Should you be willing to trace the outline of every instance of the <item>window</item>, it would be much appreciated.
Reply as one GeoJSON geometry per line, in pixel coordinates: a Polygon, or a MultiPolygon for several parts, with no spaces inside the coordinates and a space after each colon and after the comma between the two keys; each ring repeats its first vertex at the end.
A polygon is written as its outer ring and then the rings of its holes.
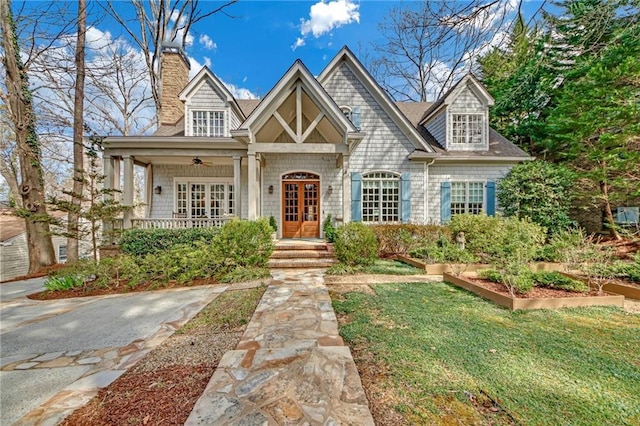
{"type": "Polygon", "coordinates": [[[191,218],[217,218],[222,216],[235,214],[234,189],[233,184],[227,182],[216,180],[218,181],[186,182],[177,182],[175,186],[176,190],[175,203],[175,213],[191,218]]]}
{"type": "Polygon", "coordinates": [[[66,262],[67,260],[67,246],[65,245],[62,245],[58,246],[58,262],[61,263],[66,262]]]}
{"type": "Polygon", "coordinates": [[[360,108],[358,107],[341,106],[340,108],[342,112],[353,124],[357,130],[361,130],[361,115],[360,108]]]}
{"type": "Polygon", "coordinates": [[[451,182],[451,215],[467,213],[474,214],[478,214],[483,210],[484,194],[484,184],[481,182],[451,182]]]}
{"type": "Polygon", "coordinates": [[[225,118],[224,111],[192,111],[192,124],[193,136],[199,136],[220,137],[225,136],[225,118]]]}
{"type": "Polygon", "coordinates": [[[362,220],[365,222],[399,222],[400,188],[400,181],[398,176],[392,173],[380,172],[365,174],[362,179],[362,220]]]}
{"type": "Polygon", "coordinates": [[[452,114],[452,144],[484,144],[484,125],[483,114],[452,114]]]}

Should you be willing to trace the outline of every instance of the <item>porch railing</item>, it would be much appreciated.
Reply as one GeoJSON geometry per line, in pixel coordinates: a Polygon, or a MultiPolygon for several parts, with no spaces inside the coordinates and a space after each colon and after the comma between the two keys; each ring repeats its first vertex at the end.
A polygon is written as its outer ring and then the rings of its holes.
{"type": "Polygon", "coordinates": [[[140,218],[132,219],[132,227],[140,229],[176,229],[200,227],[220,227],[233,218],[228,218],[223,218],[165,218],[161,219],[149,218],[140,218]]]}

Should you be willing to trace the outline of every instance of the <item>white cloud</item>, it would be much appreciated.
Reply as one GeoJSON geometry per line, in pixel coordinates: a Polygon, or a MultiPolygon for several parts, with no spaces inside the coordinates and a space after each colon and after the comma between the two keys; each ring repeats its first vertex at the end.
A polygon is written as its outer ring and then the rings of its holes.
{"type": "Polygon", "coordinates": [[[305,45],[305,41],[304,38],[298,37],[300,38],[297,38],[295,43],[291,46],[292,48],[292,50],[296,50],[297,48],[305,45]]]}
{"type": "Polygon", "coordinates": [[[212,64],[212,62],[210,58],[208,57],[204,57],[204,65],[208,67],[209,68],[211,68],[212,64]]]}
{"type": "Polygon", "coordinates": [[[328,1],[323,0],[311,6],[308,20],[302,19],[300,28],[302,37],[298,38],[292,47],[293,50],[304,45],[306,37],[311,34],[316,38],[328,33],[334,29],[348,24],[360,22],[359,4],[354,3],[352,0],[338,0],[328,1]]]}
{"type": "MultiPolygon", "coordinates": [[[[194,42],[194,36],[190,33],[185,33],[184,27],[186,20],[185,16],[178,19],[179,15],[179,11],[175,10],[171,13],[170,19],[173,24],[179,28],[176,32],[176,39],[173,41],[180,43],[184,40],[184,46],[192,46],[194,42]]],[[[167,35],[170,35],[172,33],[172,29],[167,30],[167,35]]]]}
{"type": "Polygon", "coordinates": [[[199,42],[204,48],[208,50],[212,50],[217,48],[217,44],[207,35],[206,34],[202,34],[199,38],[199,42]]]}

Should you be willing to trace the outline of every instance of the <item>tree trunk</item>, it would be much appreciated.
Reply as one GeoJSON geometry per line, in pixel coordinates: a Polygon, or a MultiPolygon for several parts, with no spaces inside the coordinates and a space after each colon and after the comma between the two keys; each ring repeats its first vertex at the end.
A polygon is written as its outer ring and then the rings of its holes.
{"type": "Polygon", "coordinates": [[[84,155],[83,134],[84,122],[83,118],[84,108],[85,60],[86,18],[86,0],[78,0],[78,20],[76,54],[75,58],[76,74],[74,105],[73,152],[74,171],[73,176],[73,186],[71,200],[71,208],[68,215],[67,238],[67,258],[69,262],[77,261],[79,256],[79,219],[82,206],[85,174],[84,169],[84,155]]]}
{"type": "Polygon", "coordinates": [[[619,234],[616,228],[615,220],[614,219],[609,197],[608,185],[604,182],[600,182],[600,189],[603,197],[605,210],[605,218],[609,228],[609,232],[611,236],[616,240],[622,240],[622,238],[619,234]]]}
{"type": "Polygon", "coordinates": [[[18,210],[18,214],[25,218],[26,232],[29,255],[29,273],[33,273],[45,266],[53,265],[56,260],[50,232],[50,219],[46,210],[43,173],[42,169],[40,145],[36,131],[36,123],[27,73],[21,59],[15,31],[15,25],[8,0],[0,0],[0,26],[2,30],[2,45],[4,52],[4,63],[6,71],[6,85],[9,101],[8,107],[14,128],[20,164],[21,180],[20,190],[23,202],[23,208],[18,210]]]}

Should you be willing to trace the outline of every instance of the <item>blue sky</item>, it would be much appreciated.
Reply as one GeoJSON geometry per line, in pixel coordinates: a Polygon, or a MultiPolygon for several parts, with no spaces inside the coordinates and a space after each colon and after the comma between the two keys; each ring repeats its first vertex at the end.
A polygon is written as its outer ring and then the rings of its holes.
{"type": "MultiPolygon", "coordinates": [[[[200,22],[191,29],[188,39],[192,41],[186,49],[187,55],[192,59],[195,71],[202,65],[207,64],[224,82],[248,90],[252,95],[264,96],[294,61],[300,58],[314,74],[318,74],[343,45],[347,45],[358,55],[371,47],[371,43],[382,40],[378,27],[393,6],[400,5],[399,1],[353,0],[276,1],[252,0],[242,0],[224,10],[227,14],[219,13],[200,22]]],[[[121,35],[121,30],[105,21],[97,25],[98,30],[111,32],[113,36],[121,35]]],[[[527,1],[525,11],[535,10],[541,5],[540,1],[527,1]]],[[[221,3],[204,1],[200,3],[205,9],[221,3]]],[[[124,1],[120,6],[125,14],[128,10],[124,1]]],[[[404,2],[408,5],[415,2],[404,2]]]]}

